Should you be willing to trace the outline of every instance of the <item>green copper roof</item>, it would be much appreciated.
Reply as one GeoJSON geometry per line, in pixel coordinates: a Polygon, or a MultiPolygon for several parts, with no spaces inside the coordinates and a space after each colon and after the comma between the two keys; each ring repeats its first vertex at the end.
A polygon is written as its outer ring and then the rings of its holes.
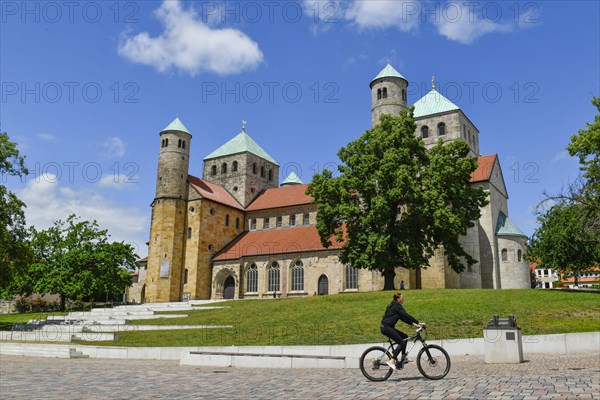
{"type": "Polygon", "coordinates": [[[395,77],[400,78],[406,80],[406,78],[401,75],[395,68],[388,63],[375,78],[371,81],[371,85],[378,79],[390,77],[395,77]]]}
{"type": "Polygon", "coordinates": [[[187,133],[191,135],[191,134],[184,125],[178,117],[176,117],[168,126],[161,131],[161,133],[167,131],[179,131],[187,133]]]}
{"type": "Polygon", "coordinates": [[[304,184],[293,170],[288,176],[282,183],[281,186],[285,185],[300,184],[304,184]]]}
{"type": "Polygon", "coordinates": [[[512,221],[511,219],[502,212],[499,212],[499,214],[496,229],[496,236],[520,236],[527,237],[512,221]]]}
{"type": "Polygon", "coordinates": [[[245,152],[250,152],[277,165],[280,165],[264,150],[243,130],[242,132],[204,158],[205,160],[245,152]]]}
{"type": "Polygon", "coordinates": [[[455,110],[459,110],[460,108],[438,92],[434,89],[433,89],[414,104],[414,117],[416,118],[429,115],[455,110]]]}

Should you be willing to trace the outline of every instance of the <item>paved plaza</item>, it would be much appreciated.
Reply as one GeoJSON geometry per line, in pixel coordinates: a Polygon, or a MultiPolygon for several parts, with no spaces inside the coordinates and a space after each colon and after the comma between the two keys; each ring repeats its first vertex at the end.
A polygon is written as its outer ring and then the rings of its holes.
{"type": "Polygon", "coordinates": [[[584,354],[562,355],[526,355],[526,363],[503,365],[485,365],[482,356],[452,356],[453,365],[449,375],[441,381],[430,381],[423,378],[413,363],[405,371],[397,372],[386,382],[378,383],[367,381],[357,369],[336,370],[326,369],[301,370],[213,368],[180,366],[177,362],[167,361],[96,359],[59,359],[16,356],[0,356],[0,399],[243,399],[305,399],[316,398],[339,399],[490,399],[600,399],[600,353],[596,351],[584,354]]]}

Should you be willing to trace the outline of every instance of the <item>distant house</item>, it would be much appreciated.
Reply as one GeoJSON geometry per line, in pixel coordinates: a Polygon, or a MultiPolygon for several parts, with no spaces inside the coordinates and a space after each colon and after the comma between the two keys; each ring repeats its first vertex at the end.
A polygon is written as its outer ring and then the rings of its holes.
{"type": "MultiPolygon", "coordinates": [[[[600,283],[600,267],[596,266],[592,271],[586,272],[581,272],[578,277],[578,287],[582,287],[584,288],[591,287],[600,283]]],[[[573,287],[575,286],[575,279],[574,274],[570,273],[561,275],[561,280],[566,286],[573,287]]]]}
{"type": "Polygon", "coordinates": [[[137,261],[138,267],[136,271],[131,274],[132,282],[132,286],[126,289],[126,301],[132,303],[142,303],[145,295],[145,286],[147,266],[148,258],[146,257],[137,261]]]}
{"type": "Polygon", "coordinates": [[[536,288],[543,289],[550,289],[554,287],[554,282],[559,280],[559,274],[551,269],[541,267],[536,263],[530,263],[530,269],[535,272],[536,277],[538,282],[536,288]]]}
{"type": "MultiPolygon", "coordinates": [[[[563,274],[548,268],[544,268],[535,263],[530,263],[530,268],[535,274],[538,281],[537,288],[546,289],[550,289],[555,287],[554,283],[557,281],[561,281],[563,283],[563,287],[567,286],[571,288],[575,287],[575,279],[572,273],[563,274]]],[[[596,267],[595,269],[589,272],[583,272],[578,275],[578,287],[591,287],[600,283],[600,267],[596,267]]]]}

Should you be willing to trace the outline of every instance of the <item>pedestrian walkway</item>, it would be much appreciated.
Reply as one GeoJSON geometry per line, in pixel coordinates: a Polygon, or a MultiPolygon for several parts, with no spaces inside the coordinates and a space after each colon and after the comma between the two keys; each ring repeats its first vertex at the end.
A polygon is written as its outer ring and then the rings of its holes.
{"type": "Polygon", "coordinates": [[[526,355],[526,362],[521,364],[484,364],[483,355],[452,357],[452,369],[444,380],[430,381],[423,378],[412,363],[403,371],[395,373],[387,382],[377,383],[366,380],[358,369],[308,369],[288,370],[216,368],[181,366],[175,361],[94,359],[59,359],[6,356],[0,356],[0,399],[40,398],[49,399],[112,399],[305,399],[314,398],[337,399],[492,399],[532,400],[537,399],[600,399],[600,351],[581,354],[546,355],[540,354],[526,355]]]}

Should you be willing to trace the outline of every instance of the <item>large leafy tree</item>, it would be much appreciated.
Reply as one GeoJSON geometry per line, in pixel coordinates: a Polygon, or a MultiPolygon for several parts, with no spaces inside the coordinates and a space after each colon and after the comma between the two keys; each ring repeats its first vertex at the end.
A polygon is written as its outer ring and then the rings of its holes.
{"type": "Polygon", "coordinates": [[[24,203],[3,184],[9,176],[22,177],[28,173],[24,163],[24,158],[19,153],[16,143],[10,141],[6,132],[0,132],[0,255],[0,297],[4,297],[13,293],[27,291],[25,268],[29,260],[29,254],[27,243],[27,232],[25,226],[24,203]]]}
{"type": "Polygon", "coordinates": [[[61,295],[61,309],[65,309],[65,299],[70,298],[79,299],[99,293],[120,293],[131,284],[130,271],[136,267],[136,256],[132,247],[122,242],[110,242],[107,230],[100,230],[96,221],[83,221],[71,214],[66,221],[56,221],[52,227],[39,231],[34,228],[31,229],[31,246],[33,250],[35,259],[29,269],[29,276],[33,280],[35,291],[41,293],[57,293],[61,295]]]}
{"type": "Polygon", "coordinates": [[[528,251],[528,260],[539,263],[543,268],[551,268],[557,271],[574,275],[576,285],[579,273],[590,269],[600,264],[600,98],[596,97],[591,101],[599,113],[595,116],[593,124],[587,123],[587,129],[580,129],[576,135],[571,136],[571,142],[567,147],[568,153],[579,158],[582,175],[579,181],[571,185],[567,193],[562,193],[556,196],[549,196],[542,204],[541,210],[538,214],[538,219],[540,226],[533,235],[528,251]],[[550,200],[555,204],[551,207],[546,207],[550,200]]]}
{"type": "Polygon", "coordinates": [[[581,272],[588,271],[600,262],[600,243],[597,236],[591,231],[584,227],[585,221],[581,219],[583,205],[565,202],[554,206],[546,212],[537,216],[540,226],[533,235],[528,250],[528,258],[532,261],[537,262],[542,268],[549,268],[564,274],[573,274],[576,286],[578,283],[578,277],[581,272]]]}
{"type": "Polygon", "coordinates": [[[442,140],[428,152],[421,139],[414,134],[416,129],[412,107],[401,111],[399,116],[384,115],[378,125],[344,147],[338,153],[341,163],[338,176],[327,170],[315,175],[307,191],[318,205],[317,227],[323,246],[330,247],[332,235],[344,243],[340,260],[356,267],[380,271],[385,277],[384,290],[394,289],[395,268],[400,267],[415,269],[426,267],[437,248],[443,248],[449,263],[456,272],[464,270],[463,259],[469,266],[477,262],[463,248],[459,240],[480,216],[480,208],[487,203],[487,193],[481,188],[472,188],[469,184],[470,175],[477,167],[476,160],[467,156],[470,149],[464,141],[455,141],[444,145],[442,140]]]}

